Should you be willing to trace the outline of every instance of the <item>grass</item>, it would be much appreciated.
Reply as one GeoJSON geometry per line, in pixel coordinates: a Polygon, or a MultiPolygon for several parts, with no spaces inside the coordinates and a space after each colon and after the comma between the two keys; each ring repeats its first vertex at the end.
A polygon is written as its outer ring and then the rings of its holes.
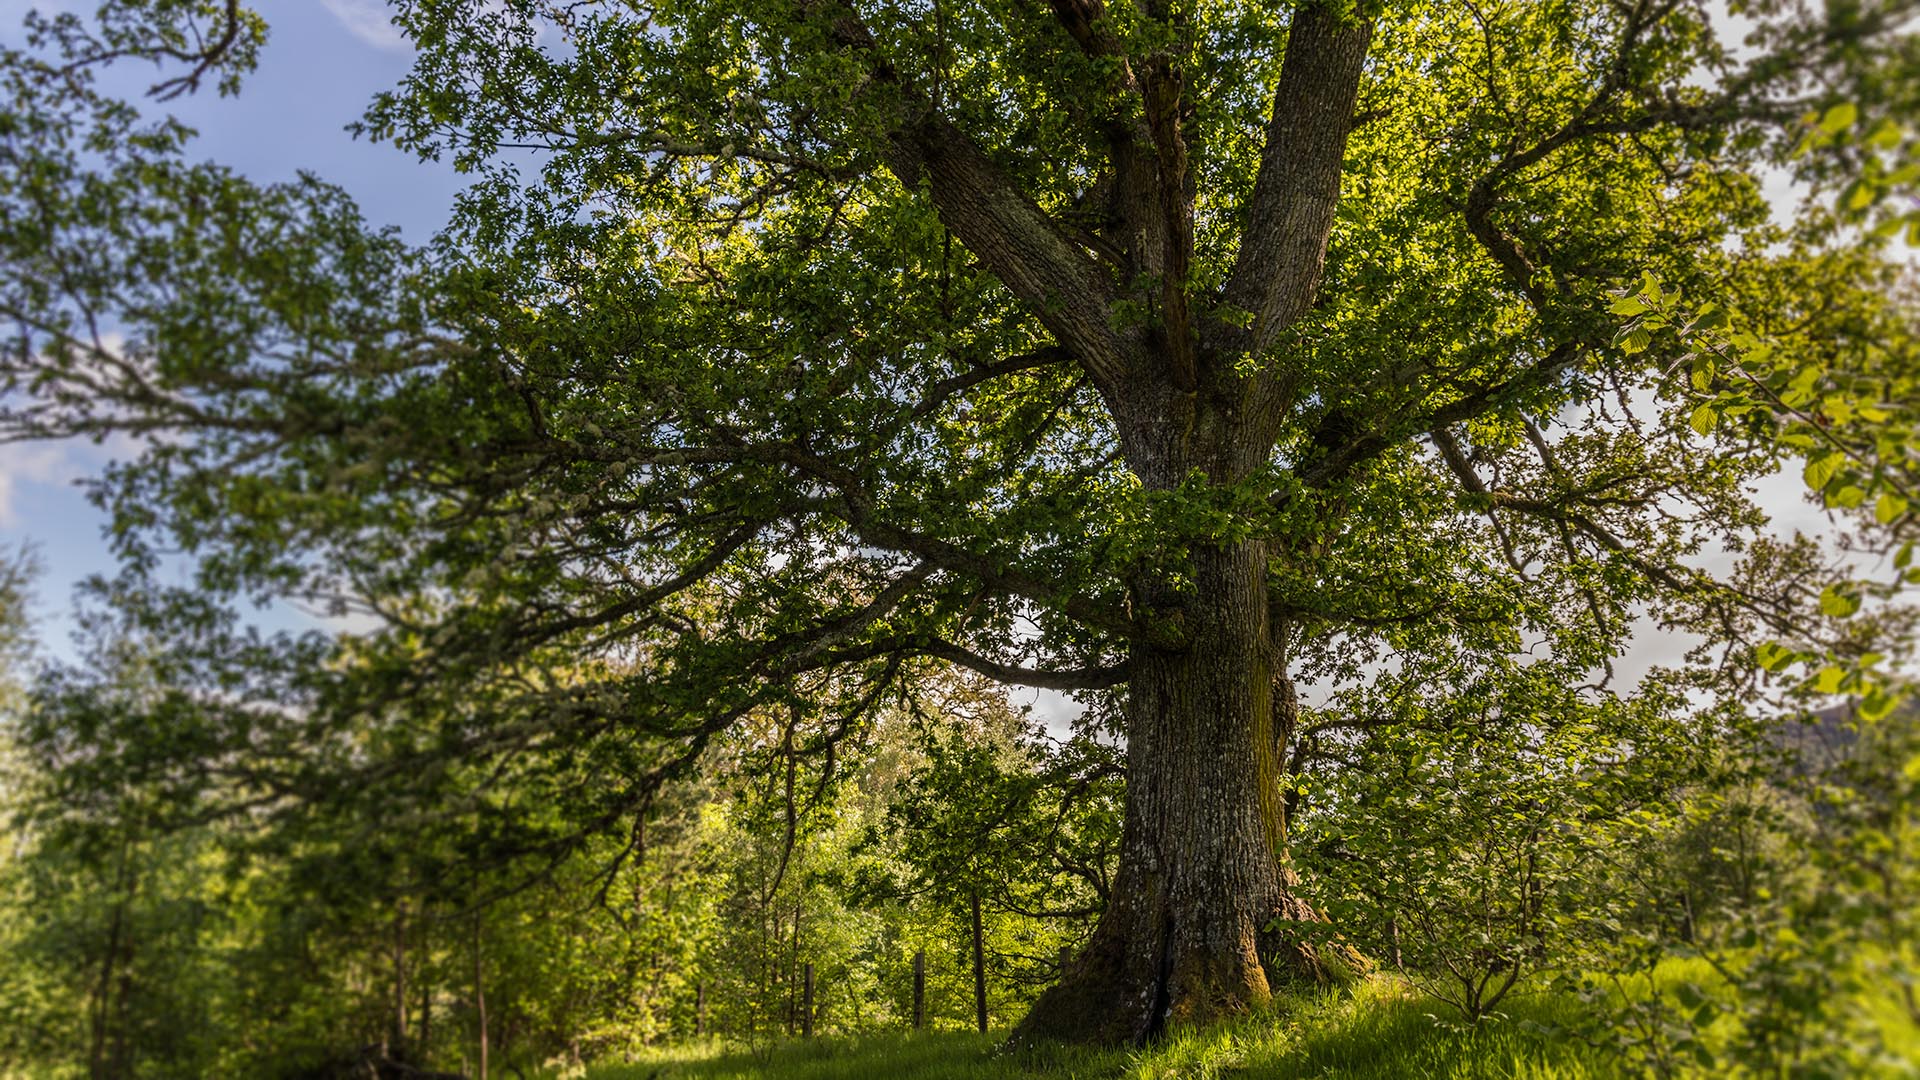
{"type": "MultiPolygon", "coordinates": [[[[1377,976],[1346,988],[1278,997],[1272,1007],[1202,1031],[1178,1032],[1148,1048],[1112,1050],[1055,1046],[1009,1052],[1004,1031],[980,1035],[970,1032],[891,1033],[783,1042],[749,1049],[713,1042],[656,1049],[631,1062],[599,1064],[567,1075],[566,1080],[1401,1080],[1608,1080],[1642,1075],[1644,1070],[1566,1034],[1582,1025],[1584,1007],[1575,999],[1543,992],[1510,994],[1495,1017],[1474,1028],[1460,1023],[1456,1011],[1421,995],[1395,977],[1377,976]]],[[[1888,994],[1864,1002],[1892,1058],[1920,1068],[1920,1030],[1888,994]]],[[[1635,995],[1656,991],[1671,1002],[1680,983],[1713,986],[1715,979],[1703,959],[1663,962],[1651,983],[1630,983],[1620,989],[1635,995]]],[[[1723,1014],[1705,1033],[1714,1044],[1733,1034],[1734,1019],[1723,1014]]],[[[1912,1075],[1893,1064],[1875,1075],[1912,1075]]],[[[1727,1075],[1724,1065],[1699,1070],[1702,1075],[1727,1075]]]]}
{"type": "Polygon", "coordinates": [[[792,1041],[752,1051],[711,1045],[665,1048],[632,1062],[590,1067],[585,1080],[1018,1080],[1214,1080],[1399,1080],[1412,1077],[1452,1080],[1577,1080],[1628,1075],[1609,1059],[1573,1040],[1545,1035],[1546,1025],[1571,1022],[1572,1002],[1544,996],[1514,997],[1504,1016],[1471,1030],[1445,1021],[1446,1008],[1418,996],[1399,983],[1381,977],[1353,989],[1285,998],[1272,1008],[1202,1032],[1179,1033],[1151,1047],[1133,1051],[1056,1047],[1020,1052],[1004,1050],[1005,1035],[943,1032],[792,1041]]]}

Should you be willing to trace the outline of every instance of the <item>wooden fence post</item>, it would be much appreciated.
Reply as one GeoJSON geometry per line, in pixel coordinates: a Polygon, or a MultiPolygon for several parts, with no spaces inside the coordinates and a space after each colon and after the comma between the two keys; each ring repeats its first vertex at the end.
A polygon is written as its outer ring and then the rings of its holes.
{"type": "Polygon", "coordinates": [[[488,1020],[484,992],[482,957],[481,919],[477,910],[473,918],[472,941],[474,997],[477,1018],[478,1052],[478,1080],[488,1080],[489,1060],[489,1043],[488,1020]]]}
{"type": "Polygon", "coordinates": [[[697,1038],[705,1034],[706,1022],[706,1001],[704,980],[696,983],[696,1000],[694,1032],[697,1038]]]}
{"type": "Polygon", "coordinates": [[[923,950],[915,952],[913,960],[913,1025],[915,1030],[922,1030],[925,1025],[925,955],[923,950]]]}
{"type": "Polygon", "coordinates": [[[983,954],[982,922],[979,896],[976,891],[971,897],[972,953],[976,1014],[978,1031],[983,1034],[987,1031],[987,1004],[983,954]]]}
{"type": "Polygon", "coordinates": [[[809,962],[804,965],[803,973],[802,1036],[811,1039],[813,1032],[814,1004],[814,993],[815,983],[813,963],[809,962]]]}

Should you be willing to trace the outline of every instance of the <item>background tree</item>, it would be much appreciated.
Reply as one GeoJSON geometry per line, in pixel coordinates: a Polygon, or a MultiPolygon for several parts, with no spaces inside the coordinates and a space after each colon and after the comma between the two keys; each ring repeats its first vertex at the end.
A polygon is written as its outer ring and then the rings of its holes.
{"type": "MultiPolygon", "coordinates": [[[[98,666],[54,667],[22,685],[6,716],[8,847],[0,865],[1,1071],[36,1076],[243,1076],[479,1075],[482,1039],[491,1075],[616,1059],[697,1035],[765,1047],[804,1031],[801,972],[816,968],[813,1033],[825,1036],[897,1030],[910,1022],[910,956],[929,954],[931,1021],[949,1029],[973,1024],[969,925],[951,903],[914,895],[877,901],[868,881],[905,878],[912,870],[887,828],[899,809],[956,817],[979,810],[975,802],[940,810],[921,740],[928,729],[967,731],[989,721],[1003,750],[1041,741],[1008,703],[977,685],[959,697],[950,678],[917,679],[825,777],[817,760],[791,757],[792,773],[764,770],[759,748],[793,721],[792,710],[752,717],[722,734],[696,774],[662,788],[632,830],[594,834],[560,861],[527,839],[553,836],[552,812],[520,803],[544,788],[508,769],[446,775],[431,814],[416,800],[325,798],[252,819],[223,815],[233,792],[194,798],[151,774],[179,766],[151,745],[206,729],[189,697],[156,688],[146,650],[109,635],[98,666]]],[[[1028,910],[1018,900],[1062,894],[1058,871],[1045,862],[996,881],[985,932],[995,1022],[1015,1018],[1057,974],[1053,948],[1088,925],[1087,911],[1028,910]]],[[[1081,806],[1042,847],[1063,864],[1094,865],[1112,856],[1115,806],[1080,791],[1081,806]]],[[[1024,757],[1009,755],[998,776],[1039,803],[1048,777],[1024,757]]],[[[389,718],[374,716],[341,737],[365,743],[390,734],[389,718]]],[[[1045,830],[1040,807],[1019,828],[1045,830]]]]}
{"type": "Polygon", "coordinates": [[[1622,914],[1638,901],[1665,908],[1673,894],[1626,880],[1619,867],[1622,838],[1644,816],[1675,804],[1677,789],[1701,770],[1700,742],[1710,739],[1714,717],[1689,718],[1669,688],[1651,689],[1633,701],[1589,701],[1570,689],[1579,676],[1548,660],[1503,672],[1495,661],[1423,666],[1380,678],[1372,687],[1315,712],[1308,730],[1319,754],[1338,761],[1310,772],[1314,788],[1301,819],[1299,854],[1311,893],[1323,903],[1342,935],[1475,1023],[1515,988],[1537,984],[1537,973],[1581,969],[1592,962],[1590,944],[1616,933],[1622,914]]]}
{"type": "MultiPolygon", "coordinates": [[[[989,1021],[1018,1019],[1005,1013],[1009,1005],[1024,1007],[1036,990],[1063,978],[1062,952],[1080,944],[1107,903],[1117,851],[1120,784],[1117,751],[1083,734],[1060,743],[1036,730],[1030,717],[1014,711],[991,683],[963,678],[910,699],[912,744],[919,760],[886,806],[883,823],[871,828],[863,847],[881,857],[856,884],[864,896],[938,911],[952,931],[938,935],[937,956],[980,937],[982,998],[989,1021]]],[[[971,949],[962,949],[957,968],[967,973],[965,1014],[976,1013],[971,949]]]]}

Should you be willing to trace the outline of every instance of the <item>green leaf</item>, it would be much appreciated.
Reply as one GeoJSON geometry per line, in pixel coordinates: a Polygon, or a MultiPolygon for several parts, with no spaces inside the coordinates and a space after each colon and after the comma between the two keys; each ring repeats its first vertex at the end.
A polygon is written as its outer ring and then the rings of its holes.
{"type": "Polygon", "coordinates": [[[1618,297],[1610,304],[1608,310],[1613,314],[1625,316],[1634,316],[1639,315],[1649,310],[1649,306],[1636,295],[1626,294],[1618,297]]]}
{"type": "MultiPolygon", "coordinates": [[[[1907,499],[1895,493],[1888,492],[1880,495],[1875,504],[1875,518],[1881,524],[1891,524],[1906,512],[1908,505],[1907,499]]],[[[1906,549],[1910,552],[1911,547],[1909,544],[1906,549]]]]}
{"type": "Polygon", "coordinates": [[[1834,478],[1845,463],[1845,456],[1838,451],[1830,451],[1809,460],[1803,472],[1803,479],[1810,490],[1822,491],[1834,478]]]}
{"type": "Polygon", "coordinates": [[[1814,388],[1824,375],[1824,370],[1816,365],[1809,365],[1796,372],[1782,396],[1782,400],[1789,406],[1799,406],[1811,400],[1815,395],[1814,388]]]}
{"type": "Polygon", "coordinates": [[[1814,692],[1825,695],[1831,695],[1839,692],[1847,676],[1845,669],[1837,665],[1828,665],[1820,670],[1811,682],[1814,692]]]}
{"type": "Polygon", "coordinates": [[[1835,506],[1847,509],[1857,508],[1863,504],[1867,494],[1865,490],[1858,486],[1849,484],[1842,487],[1835,493],[1829,495],[1829,504],[1835,506]]]}
{"type": "Polygon", "coordinates": [[[1884,687],[1877,686],[1865,696],[1858,705],[1858,711],[1861,718],[1869,722],[1874,722],[1884,718],[1891,713],[1901,700],[1900,695],[1884,687]]]}
{"type": "Polygon", "coordinates": [[[1651,333],[1643,326],[1638,324],[1629,324],[1613,339],[1613,345],[1627,355],[1634,355],[1645,351],[1652,341],[1651,333]]]}
{"type": "Polygon", "coordinates": [[[1828,586],[1822,593],[1820,599],[1820,609],[1823,614],[1833,618],[1848,618],[1859,610],[1861,603],[1859,595],[1850,589],[1839,586],[1828,586]]]}
{"type": "Polygon", "coordinates": [[[1704,435],[1710,434],[1717,422],[1718,416],[1713,403],[1709,402],[1695,408],[1689,418],[1689,423],[1693,430],[1699,434],[1704,435]]]}
{"type": "Polygon", "coordinates": [[[1875,126],[1865,140],[1866,144],[1877,149],[1890,149],[1899,144],[1903,134],[1899,125],[1889,118],[1883,117],[1875,126]]]}
{"type": "Polygon", "coordinates": [[[1851,102],[1843,102],[1828,109],[1820,120],[1818,126],[1821,131],[1829,135],[1837,135],[1853,125],[1858,117],[1858,106],[1851,102]]]}
{"type": "Polygon", "coordinates": [[[1731,325],[1731,320],[1726,309],[1716,303],[1710,302],[1701,307],[1688,326],[1689,331],[1726,328],[1731,325]]]}

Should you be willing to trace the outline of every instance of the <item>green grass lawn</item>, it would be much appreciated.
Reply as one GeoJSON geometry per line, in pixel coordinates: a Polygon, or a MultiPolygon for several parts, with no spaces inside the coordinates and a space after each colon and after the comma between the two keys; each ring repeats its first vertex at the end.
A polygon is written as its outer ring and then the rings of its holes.
{"type": "Polygon", "coordinates": [[[1049,1080],[1203,1080],[1213,1077],[1351,1080],[1419,1078],[1501,1078],[1505,1080],[1549,1080],[1630,1075],[1601,1054],[1565,1036],[1542,1034],[1544,1025],[1571,1022],[1570,1002],[1545,996],[1513,997],[1501,1011],[1506,1015],[1470,1031],[1445,1021],[1448,1011],[1388,979],[1375,979],[1353,990],[1282,999],[1272,1009],[1199,1033],[1177,1035],[1149,1048],[1129,1052],[1053,1047],[1024,1053],[1004,1050],[1005,1033],[919,1033],[787,1042],[755,1051],[714,1046],[665,1048],[635,1062],[589,1068],[586,1080],[985,1080],[1003,1077],[1043,1077],[1049,1080]]]}

